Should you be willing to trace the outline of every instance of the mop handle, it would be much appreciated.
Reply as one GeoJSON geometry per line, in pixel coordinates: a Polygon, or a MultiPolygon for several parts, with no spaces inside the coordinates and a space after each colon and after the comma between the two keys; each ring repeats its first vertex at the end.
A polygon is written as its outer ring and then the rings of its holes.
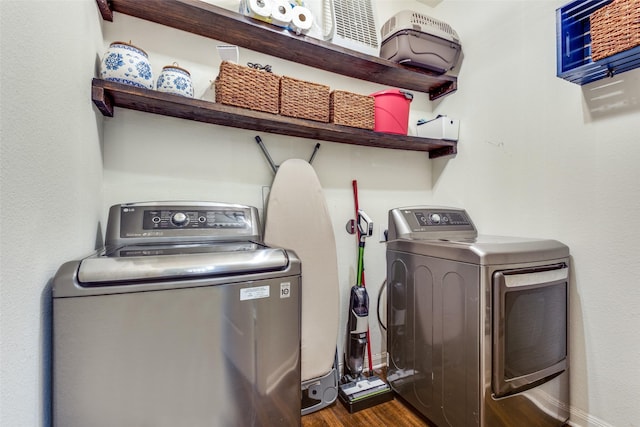
{"type": "MultiPolygon", "coordinates": [[[[355,218],[356,224],[358,224],[359,218],[359,208],[358,191],[357,180],[352,180],[353,194],[354,198],[355,212],[355,218]]],[[[364,269],[361,261],[358,257],[357,286],[365,286],[364,281],[364,269]]],[[[356,226],[356,239],[359,247],[363,240],[361,234],[360,227],[356,226]]],[[[358,256],[360,257],[360,252],[358,256]]]]}
{"type": "Polygon", "coordinates": [[[363,287],[364,285],[363,281],[364,275],[363,259],[364,257],[364,248],[365,244],[364,239],[361,239],[359,243],[358,253],[357,274],[357,286],[359,287],[363,287]]]}
{"type": "MultiPolygon", "coordinates": [[[[364,253],[364,240],[361,236],[360,227],[356,227],[356,233],[358,244],[358,265],[357,280],[358,286],[365,287],[365,276],[363,263],[364,253]]],[[[367,352],[369,368],[369,375],[373,375],[372,358],[370,335],[369,326],[367,326],[366,343],[367,352]]],[[[359,210],[358,191],[357,180],[352,180],[355,209],[355,214],[356,224],[359,220],[359,210]]]]}
{"type": "MultiPolygon", "coordinates": [[[[357,180],[353,180],[352,183],[354,199],[355,209],[355,216],[356,224],[358,220],[359,210],[358,193],[357,180]]],[[[356,225],[356,238],[358,243],[360,242],[361,235],[360,230],[356,225]]]]}

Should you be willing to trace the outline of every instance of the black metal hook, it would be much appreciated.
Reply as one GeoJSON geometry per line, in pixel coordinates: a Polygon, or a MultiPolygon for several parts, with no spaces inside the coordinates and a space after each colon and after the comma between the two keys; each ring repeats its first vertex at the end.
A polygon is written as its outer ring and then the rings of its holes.
{"type": "MultiPolygon", "coordinates": [[[[261,136],[256,136],[255,139],[257,143],[261,149],[273,171],[276,175],[279,165],[276,165],[260,137],[261,136]]],[[[316,154],[320,147],[320,143],[316,143],[314,147],[313,151],[308,162],[311,164],[314,159],[316,154]]]]}

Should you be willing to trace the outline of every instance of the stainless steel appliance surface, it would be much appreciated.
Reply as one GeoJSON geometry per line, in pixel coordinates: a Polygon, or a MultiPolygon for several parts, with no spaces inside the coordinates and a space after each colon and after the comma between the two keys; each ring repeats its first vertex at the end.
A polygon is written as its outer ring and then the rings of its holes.
{"type": "Polygon", "coordinates": [[[301,400],[300,377],[300,261],[292,251],[264,246],[257,210],[248,206],[209,202],[148,202],[116,205],[110,209],[104,248],[84,259],[63,264],[53,279],[53,423],[55,427],[206,426],[253,426],[300,425],[301,400]]]}
{"type": "Polygon", "coordinates": [[[466,427],[547,426],[562,426],[569,417],[568,314],[569,247],[555,240],[480,235],[465,210],[442,207],[419,206],[393,209],[389,213],[387,256],[387,345],[389,356],[388,380],[393,390],[438,426],[466,427]]]}

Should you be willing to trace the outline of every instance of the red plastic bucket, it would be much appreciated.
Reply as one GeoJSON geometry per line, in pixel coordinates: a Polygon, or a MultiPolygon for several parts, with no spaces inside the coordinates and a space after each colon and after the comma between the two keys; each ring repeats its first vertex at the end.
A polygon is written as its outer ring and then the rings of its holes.
{"type": "Polygon", "coordinates": [[[371,94],[375,99],[375,108],[374,131],[379,132],[407,135],[408,131],[409,112],[410,106],[413,96],[411,93],[397,89],[390,89],[371,94]]]}

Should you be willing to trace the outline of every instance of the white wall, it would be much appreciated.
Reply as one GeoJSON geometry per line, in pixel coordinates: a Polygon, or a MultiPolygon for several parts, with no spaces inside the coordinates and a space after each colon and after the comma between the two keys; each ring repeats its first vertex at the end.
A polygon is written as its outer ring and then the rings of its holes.
{"type": "MultiPolygon", "coordinates": [[[[344,326],[348,289],[355,281],[356,240],[343,230],[352,213],[351,179],[358,179],[361,205],[378,225],[385,223],[387,210],[395,206],[435,203],[466,207],[482,233],[558,238],[571,246],[574,270],[571,287],[572,419],[575,425],[638,426],[640,393],[640,342],[632,332],[640,322],[640,294],[636,286],[640,273],[634,245],[640,232],[633,222],[639,210],[636,161],[640,156],[632,134],[639,129],[640,69],[615,77],[616,86],[596,90],[597,83],[582,88],[555,77],[555,10],[563,0],[476,1],[446,0],[434,8],[409,0],[376,0],[380,24],[399,9],[411,8],[448,21],[463,39],[464,56],[457,92],[434,104],[418,93],[412,105],[412,119],[446,113],[461,120],[459,154],[454,158],[430,161],[426,154],[323,142],[314,164],[328,200],[338,246],[342,303],[340,324],[344,326]]],[[[114,118],[102,120],[90,102],[89,84],[97,62],[111,40],[129,40],[148,51],[155,74],[174,60],[192,72],[198,96],[218,72],[217,42],[118,14],[114,23],[103,23],[93,0],[1,1],[1,161],[2,269],[0,297],[0,425],[48,425],[49,341],[47,282],[61,262],[90,252],[110,204],[139,200],[194,199],[240,202],[262,207],[263,190],[274,178],[251,132],[117,109],[114,118]]],[[[272,64],[275,72],[365,94],[385,88],[241,50],[241,60],[272,64]]],[[[266,134],[261,135],[276,162],[292,157],[308,158],[316,141],[266,134]]],[[[365,254],[367,281],[373,307],[384,275],[384,244],[370,241],[365,254]]],[[[373,354],[385,352],[384,337],[372,315],[373,354]]]]}
{"type": "Polygon", "coordinates": [[[94,248],[102,211],[102,164],[100,130],[101,119],[94,112],[90,98],[90,80],[94,73],[97,57],[102,52],[102,36],[95,2],[89,0],[61,1],[4,1],[0,2],[1,65],[0,70],[0,215],[1,219],[0,258],[0,426],[30,426],[49,425],[50,397],[50,289],[48,282],[62,262],[88,254],[94,248]]]}
{"type": "Polygon", "coordinates": [[[567,1],[470,1],[448,0],[432,10],[457,30],[462,38],[465,55],[459,78],[459,92],[441,102],[436,109],[461,119],[459,151],[456,159],[433,161],[433,201],[464,206],[483,233],[521,235],[559,239],[569,245],[572,253],[573,275],[571,286],[571,353],[572,421],[578,425],[640,426],[640,343],[636,331],[640,324],[640,264],[635,246],[640,234],[636,219],[640,213],[640,146],[637,141],[640,123],[640,70],[631,71],[614,78],[581,87],[555,77],[555,10],[567,1]]]}

